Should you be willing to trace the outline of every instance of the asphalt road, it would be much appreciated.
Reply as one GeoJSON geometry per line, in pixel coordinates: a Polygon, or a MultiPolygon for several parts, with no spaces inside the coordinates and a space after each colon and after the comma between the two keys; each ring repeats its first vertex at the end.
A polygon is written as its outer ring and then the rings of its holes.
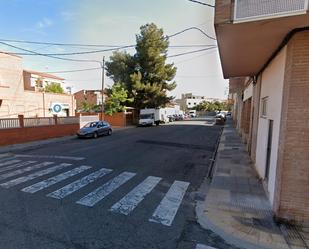
{"type": "Polygon", "coordinates": [[[142,248],[171,249],[194,249],[198,243],[214,246],[218,248],[232,248],[216,235],[200,228],[196,221],[194,212],[196,193],[207,173],[221,127],[208,125],[203,121],[188,121],[158,127],[136,128],[118,131],[111,136],[107,136],[96,139],[71,139],[57,143],[48,144],[41,147],[16,152],[14,157],[0,159],[0,249],[62,249],[66,248],[87,249],[138,249],[142,248]],[[41,164],[49,161],[50,165],[41,164]]]}

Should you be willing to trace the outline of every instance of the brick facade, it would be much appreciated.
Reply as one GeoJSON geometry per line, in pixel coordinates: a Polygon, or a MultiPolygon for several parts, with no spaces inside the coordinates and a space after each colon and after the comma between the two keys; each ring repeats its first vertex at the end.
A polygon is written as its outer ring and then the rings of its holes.
{"type": "Polygon", "coordinates": [[[231,22],[232,18],[232,14],[231,12],[233,8],[233,1],[231,0],[216,0],[215,17],[215,25],[217,25],[223,23],[231,22]]]}
{"type": "Polygon", "coordinates": [[[309,223],[309,129],[309,31],[296,33],[287,46],[287,56],[283,96],[283,101],[281,122],[277,174],[276,190],[275,209],[277,217],[302,223],[309,223]]]}
{"type": "MultiPolygon", "coordinates": [[[[81,90],[73,94],[76,100],[76,106],[77,110],[81,110],[84,102],[85,102],[92,105],[97,105],[101,104],[102,100],[101,90],[81,90]]],[[[107,97],[106,93],[105,95],[104,93],[104,101],[106,101],[107,97]]]]}
{"type": "Polygon", "coordinates": [[[0,146],[23,143],[40,140],[58,137],[66,136],[70,135],[74,135],[79,128],[79,124],[63,124],[59,125],[46,126],[34,127],[15,128],[9,129],[0,129],[0,146]]]}
{"type": "Polygon", "coordinates": [[[251,148],[250,153],[251,159],[255,164],[256,155],[257,141],[258,125],[259,115],[260,101],[261,81],[262,80],[261,77],[258,77],[257,81],[253,85],[253,92],[251,110],[252,115],[251,134],[251,148]]]}

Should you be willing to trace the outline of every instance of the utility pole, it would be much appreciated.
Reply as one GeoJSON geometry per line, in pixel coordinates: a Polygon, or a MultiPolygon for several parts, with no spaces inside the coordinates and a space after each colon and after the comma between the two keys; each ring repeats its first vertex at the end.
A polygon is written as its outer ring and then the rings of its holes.
{"type": "Polygon", "coordinates": [[[101,119],[103,122],[104,118],[103,119],[104,111],[104,86],[105,70],[105,56],[103,56],[102,67],[102,90],[101,103],[102,101],[101,106],[101,119]]]}

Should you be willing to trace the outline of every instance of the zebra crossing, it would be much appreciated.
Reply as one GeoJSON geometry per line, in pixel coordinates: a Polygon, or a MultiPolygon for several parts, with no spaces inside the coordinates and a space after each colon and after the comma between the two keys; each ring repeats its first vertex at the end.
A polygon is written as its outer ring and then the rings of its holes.
{"type": "MultiPolygon", "coordinates": [[[[46,197],[61,200],[104,177],[112,173],[117,174],[115,176],[98,187],[75,201],[75,204],[91,208],[104,201],[105,198],[134,178],[138,173],[125,171],[119,173],[107,168],[102,168],[90,173],[93,167],[84,165],[78,166],[68,163],[57,163],[49,161],[44,162],[15,160],[15,158],[7,158],[6,160],[2,160],[0,164],[0,187],[9,189],[47,175],[54,173],[61,170],[66,171],[31,184],[20,189],[23,193],[34,194],[43,190],[48,190],[48,188],[57,184],[61,185],[64,180],[68,180],[72,177],[87,173],[87,175],[80,178],[55,190],[46,194],[46,197]]],[[[152,215],[147,221],[152,222],[161,224],[165,226],[171,226],[180,207],[190,183],[175,180],[164,195],[161,201],[153,211],[152,215]]],[[[138,206],[156,187],[163,179],[155,176],[148,176],[139,183],[119,200],[110,207],[109,211],[114,213],[128,216],[133,213],[138,206]]]]}
{"type": "Polygon", "coordinates": [[[197,244],[196,247],[196,249],[216,249],[216,248],[208,246],[201,244],[197,244]]]}

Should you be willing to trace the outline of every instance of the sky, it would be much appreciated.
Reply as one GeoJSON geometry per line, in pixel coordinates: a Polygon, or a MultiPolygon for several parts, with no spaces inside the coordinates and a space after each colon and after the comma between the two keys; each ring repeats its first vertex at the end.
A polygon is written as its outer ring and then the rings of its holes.
{"type": "MultiPolygon", "coordinates": [[[[170,35],[190,27],[198,27],[214,38],[215,36],[213,24],[214,14],[214,9],[209,7],[191,2],[186,0],[62,0],[0,0],[0,39],[20,40],[61,43],[96,44],[118,46],[135,44],[135,35],[139,33],[140,26],[149,23],[155,23],[159,28],[163,28],[165,34],[170,35]]],[[[184,93],[189,93],[222,99],[226,97],[228,85],[227,81],[223,79],[218,50],[211,50],[167,59],[169,63],[174,63],[177,68],[177,73],[175,79],[178,87],[169,94],[178,98],[184,93]]],[[[46,72],[52,72],[100,67],[99,62],[78,62],[66,61],[40,56],[23,55],[23,68],[46,72]]],[[[84,89],[101,89],[101,69],[91,71],[68,73],[53,73],[66,79],[67,85],[73,87],[73,92],[84,89]]],[[[6,42],[12,45],[41,53],[57,53],[76,52],[94,50],[99,48],[76,47],[6,42]]],[[[197,30],[191,30],[170,39],[170,45],[174,46],[193,45],[215,45],[216,41],[209,39],[197,30]]],[[[64,57],[85,60],[102,61],[103,55],[107,61],[112,52],[94,54],[62,56],[64,57]]],[[[168,49],[168,55],[173,55],[193,51],[201,48],[177,48],[168,49]]],[[[0,43],[0,51],[24,52],[0,43]]],[[[111,86],[113,82],[106,76],[105,81],[107,86],[111,86]]],[[[207,3],[214,4],[214,0],[202,0],[207,3]]],[[[132,54],[134,53],[134,48],[126,51],[132,54]]]]}

